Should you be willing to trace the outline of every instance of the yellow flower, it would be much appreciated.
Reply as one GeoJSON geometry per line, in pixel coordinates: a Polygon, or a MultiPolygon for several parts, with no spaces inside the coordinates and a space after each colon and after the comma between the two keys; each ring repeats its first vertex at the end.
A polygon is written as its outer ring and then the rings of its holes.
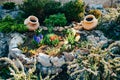
{"type": "Polygon", "coordinates": [[[36,50],[30,50],[29,53],[32,53],[30,54],[34,55],[36,54],[36,50]]]}

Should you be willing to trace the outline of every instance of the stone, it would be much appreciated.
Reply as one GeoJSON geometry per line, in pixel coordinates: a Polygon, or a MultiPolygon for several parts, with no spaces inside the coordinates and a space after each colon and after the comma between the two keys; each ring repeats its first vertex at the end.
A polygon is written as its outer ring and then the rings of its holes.
{"type": "Polygon", "coordinates": [[[0,32],[0,57],[7,57],[9,51],[9,47],[8,44],[7,39],[2,32],[1,34],[0,32]]]}
{"type": "Polygon", "coordinates": [[[72,61],[74,59],[74,55],[66,52],[63,52],[64,56],[66,61],[72,61]]]}
{"type": "Polygon", "coordinates": [[[51,57],[50,59],[54,66],[57,67],[61,67],[64,63],[65,65],[65,61],[63,55],[61,58],[55,57],[51,57]]]}
{"type": "Polygon", "coordinates": [[[23,64],[27,65],[28,64],[27,68],[28,66],[29,68],[29,65],[34,63],[34,57],[29,58],[27,57],[23,54],[22,55],[22,51],[21,50],[17,48],[14,48],[10,50],[9,51],[8,57],[11,58],[15,59],[18,58],[23,64]]]}
{"type": "Polygon", "coordinates": [[[108,40],[101,31],[97,30],[92,31],[91,33],[86,36],[87,40],[88,41],[92,43],[92,45],[97,46],[101,46],[108,42],[108,40]]]}
{"type": "Polygon", "coordinates": [[[5,16],[6,18],[6,15],[10,15],[11,17],[15,19],[16,18],[18,17],[19,13],[23,13],[23,11],[19,10],[12,10],[0,9],[0,16],[2,20],[5,16]]]}
{"type": "Polygon", "coordinates": [[[64,26],[65,29],[68,29],[70,27],[68,26],[64,26]]]}
{"type": "Polygon", "coordinates": [[[62,68],[52,67],[54,66],[48,67],[42,66],[42,65],[38,63],[37,66],[37,70],[38,70],[44,74],[54,74],[62,72],[62,68]]]}
{"type": "Polygon", "coordinates": [[[56,31],[58,30],[57,27],[54,27],[53,30],[56,31]]]}
{"type": "Polygon", "coordinates": [[[57,31],[63,31],[65,29],[63,27],[59,27],[59,30],[57,31]]]}
{"type": "Polygon", "coordinates": [[[101,4],[97,5],[99,4],[91,4],[89,5],[90,9],[103,9],[103,5],[101,4]]]}
{"type": "MultiPolygon", "coordinates": [[[[18,55],[22,54],[22,51],[21,50],[17,48],[14,48],[9,50],[9,54],[8,57],[16,58],[18,55]]],[[[24,57],[24,55],[21,56],[24,57]]]]}
{"type": "Polygon", "coordinates": [[[22,11],[18,10],[16,11],[12,11],[9,13],[7,14],[9,15],[13,18],[15,19],[16,18],[19,16],[19,13],[24,13],[22,11]]]}
{"type": "Polygon", "coordinates": [[[43,30],[48,30],[48,28],[46,27],[42,27],[43,30]]]}
{"type": "Polygon", "coordinates": [[[39,53],[37,57],[37,61],[41,63],[42,65],[48,67],[53,65],[50,63],[50,59],[49,56],[43,53],[39,53]]]}
{"type": "Polygon", "coordinates": [[[11,34],[12,39],[10,41],[9,46],[9,50],[15,48],[17,48],[19,44],[23,44],[24,42],[23,38],[24,36],[18,33],[15,33],[11,34]]]}

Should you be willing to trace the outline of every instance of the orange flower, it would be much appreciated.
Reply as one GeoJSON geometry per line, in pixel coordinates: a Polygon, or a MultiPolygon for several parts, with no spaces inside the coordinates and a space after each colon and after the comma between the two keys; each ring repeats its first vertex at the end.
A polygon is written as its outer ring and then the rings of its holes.
{"type": "Polygon", "coordinates": [[[53,35],[51,36],[50,37],[51,42],[52,41],[58,39],[58,36],[57,35],[53,35]]]}

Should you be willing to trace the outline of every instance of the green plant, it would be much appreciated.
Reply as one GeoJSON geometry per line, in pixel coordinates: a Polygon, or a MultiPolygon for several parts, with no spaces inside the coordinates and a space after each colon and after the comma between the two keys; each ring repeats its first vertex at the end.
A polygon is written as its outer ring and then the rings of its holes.
{"type": "Polygon", "coordinates": [[[66,18],[64,14],[59,14],[61,13],[58,14],[50,15],[48,19],[47,17],[44,21],[45,25],[47,26],[51,25],[52,26],[65,26],[67,22],[66,18]]]}
{"type": "Polygon", "coordinates": [[[22,32],[20,33],[25,32],[28,30],[26,26],[23,24],[19,23],[14,19],[12,19],[9,15],[7,16],[0,21],[0,32],[16,32],[14,31],[18,32],[22,32]]]}
{"type": "Polygon", "coordinates": [[[14,23],[14,24],[11,22],[3,22],[1,23],[0,24],[0,32],[8,32],[6,33],[11,32],[16,32],[14,31],[18,32],[23,33],[21,32],[26,32],[27,30],[26,26],[24,24],[20,24],[14,23]]]}
{"type": "Polygon", "coordinates": [[[72,29],[68,29],[66,32],[66,40],[67,40],[69,44],[74,44],[75,42],[75,34],[72,29]]]}
{"type": "Polygon", "coordinates": [[[7,2],[3,3],[3,8],[6,9],[14,9],[16,5],[15,4],[14,2],[7,2]]]}
{"type": "Polygon", "coordinates": [[[56,14],[60,12],[61,7],[61,3],[56,1],[51,1],[47,3],[46,3],[44,7],[44,11],[46,16],[48,17],[50,15],[56,14]]]}
{"type": "Polygon", "coordinates": [[[119,72],[120,70],[120,65],[117,64],[120,63],[120,57],[111,58],[111,56],[115,55],[110,53],[112,52],[109,51],[109,49],[102,50],[101,47],[89,47],[87,48],[83,48],[86,50],[84,50],[85,52],[88,51],[88,54],[83,54],[82,52],[78,53],[77,57],[72,63],[71,61],[68,67],[68,72],[70,75],[72,79],[78,79],[78,80],[82,78],[82,79],[89,80],[104,80],[102,79],[109,80],[119,80],[120,78],[119,72]],[[72,73],[71,71],[72,69],[72,73]]]}
{"type": "Polygon", "coordinates": [[[79,21],[83,18],[84,14],[84,9],[85,11],[84,7],[84,3],[83,0],[73,0],[75,1],[71,1],[65,4],[64,4],[63,8],[63,12],[64,12],[67,19],[67,20],[71,22],[72,21],[79,21]]]}
{"type": "Polygon", "coordinates": [[[101,17],[102,13],[101,11],[96,9],[97,10],[90,10],[88,13],[93,15],[98,19],[101,17]]]}
{"type": "Polygon", "coordinates": [[[29,17],[27,16],[33,15],[39,18],[40,23],[41,22],[45,19],[44,10],[44,6],[47,5],[45,4],[49,2],[49,0],[34,0],[36,1],[30,0],[24,0],[23,4],[21,6],[20,4],[21,10],[23,10],[25,14],[22,16],[27,17],[29,17]]]}
{"type": "Polygon", "coordinates": [[[44,41],[45,44],[55,46],[59,44],[59,37],[57,35],[53,34],[47,34],[46,36],[45,34],[44,41]]]}
{"type": "Polygon", "coordinates": [[[47,26],[48,30],[48,33],[52,33],[53,32],[53,28],[55,27],[51,26],[47,26]]]}
{"type": "MultiPolygon", "coordinates": [[[[21,61],[18,59],[17,58],[15,62],[12,60],[8,58],[4,57],[5,58],[0,58],[1,63],[2,62],[4,61],[9,64],[11,65],[9,67],[8,65],[9,71],[9,72],[11,76],[10,76],[7,78],[2,79],[4,78],[1,78],[1,74],[0,77],[0,79],[5,80],[3,79],[7,80],[5,79],[11,80],[51,80],[55,78],[58,74],[58,73],[55,75],[50,76],[49,72],[48,75],[43,77],[39,72],[40,75],[35,75],[34,73],[36,70],[36,66],[37,62],[36,64],[36,59],[34,59],[33,67],[29,68],[26,72],[25,69],[25,68],[21,61]],[[16,64],[16,62],[19,66],[19,69],[18,66],[16,64]]],[[[4,65],[5,64],[1,65],[4,66],[4,65]]]]}

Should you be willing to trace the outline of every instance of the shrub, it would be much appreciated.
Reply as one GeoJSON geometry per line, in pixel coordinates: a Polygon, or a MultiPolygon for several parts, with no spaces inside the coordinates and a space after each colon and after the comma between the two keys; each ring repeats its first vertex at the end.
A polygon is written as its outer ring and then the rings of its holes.
{"type": "Polygon", "coordinates": [[[66,17],[68,21],[79,21],[83,18],[84,14],[84,4],[83,0],[74,0],[76,1],[71,1],[65,4],[64,4],[63,8],[63,12],[64,12],[66,17]]]}
{"type": "Polygon", "coordinates": [[[33,15],[39,18],[40,22],[42,22],[45,18],[44,11],[44,7],[46,3],[48,3],[49,0],[34,0],[36,1],[30,0],[25,0],[21,6],[20,5],[21,9],[22,10],[23,10],[25,14],[24,13],[24,17],[29,17],[27,16],[33,15]]]}
{"type": "Polygon", "coordinates": [[[59,13],[60,12],[61,4],[60,2],[52,1],[51,1],[47,3],[46,4],[44,8],[45,15],[47,16],[59,13]]]}
{"type": "Polygon", "coordinates": [[[7,16],[2,20],[0,22],[0,32],[15,32],[13,31],[22,32],[26,32],[27,30],[27,28],[24,24],[18,23],[17,22],[14,18],[13,20],[9,15],[7,16]]]}
{"type": "Polygon", "coordinates": [[[94,15],[97,19],[101,17],[102,13],[101,11],[96,9],[97,10],[91,10],[87,13],[94,15]]]}
{"type": "Polygon", "coordinates": [[[14,9],[16,5],[15,4],[14,2],[7,2],[3,3],[3,8],[6,9],[14,9]]]}
{"type": "Polygon", "coordinates": [[[120,62],[120,57],[116,57],[112,58],[112,56],[116,56],[116,55],[111,53],[109,50],[109,49],[102,50],[101,47],[88,47],[90,48],[86,47],[88,48],[83,48],[84,50],[82,54],[82,52],[78,52],[77,58],[68,65],[68,74],[70,74],[71,78],[70,76],[70,80],[77,80],[75,79],[82,80],[80,79],[85,80],[104,80],[102,79],[107,80],[119,80],[120,78],[120,67],[118,67],[118,63],[120,62]],[[87,54],[83,54],[87,51],[89,52],[87,54]]]}
{"type": "Polygon", "coordinates": [[[58,14],[50,15],[48,19],[47,17],[44,21],[45,25],[47,26],[51,25],[52,26],[62,26],[66,25],[67,21],[65,15],[63,14],[59,14],[61,13],[58,14]]]}

